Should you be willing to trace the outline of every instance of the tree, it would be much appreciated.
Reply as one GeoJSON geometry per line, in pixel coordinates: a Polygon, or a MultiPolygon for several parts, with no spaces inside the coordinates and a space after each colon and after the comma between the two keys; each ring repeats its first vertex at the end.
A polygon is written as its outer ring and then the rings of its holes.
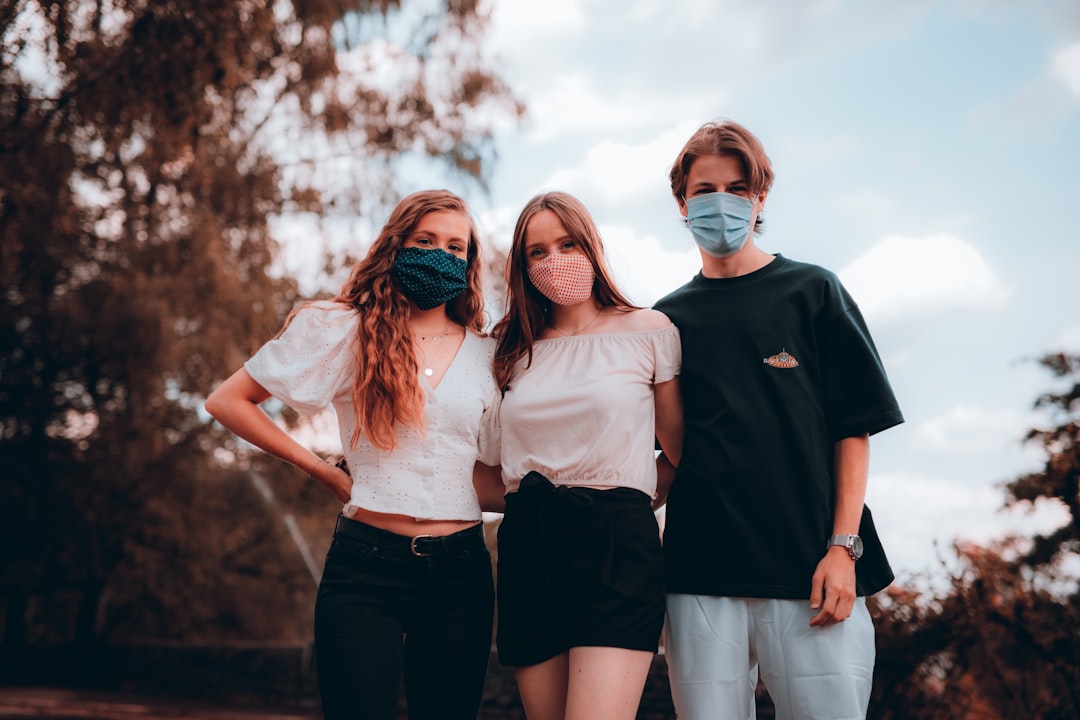
{"type": "MultiPolygon", "coordinates": [[[[200,410],[202,397],[275,331],[297,298],[297,283],[276,271],[275,220],[297,213],[374,212],[394,197],[393,162],[406,153],[435,158],[483,188],[493,159],[492,124],[501,116],[520,114],[521,108],[479,48],[486,17],[474,0],[399,2],[392,0],[68,0],[0,2],[0,273],[0,534],[5,560],[0,566],[1,635],[7,644],[48,640],[114,641],[140,637],[262,637],[272,624],[251,611],[252,576],[269,575],[279,582],[261,584],[259,605],[267,617],[295,612],[297,599],[310,599],[310,581],[300,560],[279,548],[287,539],[240,468],[223,461],[236,447],[200,410]]],[[[292,474],[278,464],[263,469],[272,484],[292,474]]]]}
{"type": "Polygon", "coordinates": [[[928,598],[910,589],[894,588],[877,602],[879,652],[871,717],[891,719],[1063,719],[1080,716],[1080,586],[1076,581],[1075,564],[1080,552],[1080,433],[1080,357],[1060,353],[1043,356],[1038,362],[1069,387],[1040,396],[1034,406],[1047,412],[1053,428],[1031,430],[1026,437],[1044,450],[1046,459],[1043,470],[1026,474],[1006,485],[1007,506],[1045,502],[1057,503],[1068,509],[1068,517],[1056,530],[1031,538],[1006,538],[986,548],[967,544],[956,548],[962,563],[944,596],[928,598]]]}
{"type": "MultiPolygon", "coordinates": [[[[1049,429],[1032,429],[1027,436],[1028,442],[1038,444],[1045,452],[1047,460],[1042,471],[1025,475],[1007,484],[1008,506],[1023,504],[1033,505],[1041,500],[1060,503],[1068,510],[1069,519],[1050,534],[1037,536],[1029,549],[1014,562],[1018,567],[1039,570],[1051,569],[1067,557],[1080,555],[1080,355],[1054,353],[1042,357],[1038,362],[1055,377],[1064,380],[1069,387],[1058,393],[1049,392],[1039,397],[1034,406],[1049,413],[1052,421],[1059,424],[1049,429]]],[[[1073,597],[1080,600],[1080,588],[1074,590],[1073,597]]]]}

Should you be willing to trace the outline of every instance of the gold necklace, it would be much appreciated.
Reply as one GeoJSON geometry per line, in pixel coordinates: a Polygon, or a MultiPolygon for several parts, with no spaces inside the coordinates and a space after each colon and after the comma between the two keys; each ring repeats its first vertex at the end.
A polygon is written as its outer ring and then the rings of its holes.
{"type": "Polygon", "coordinates": [[[552,323],[550,326],[554,331],[565,337],[570,337],[579,335],[594,324],[599,318],[603,310],[602,306],[597,312],[597,314],[586,324],[571,334],[567,334],[561,330],[552,323]]]}
{"type": "MultiPolygon", "coordinates": [[[[448,319],[446,327],[441,334],[428,336],[414,331],[415,336],[422,341],[427,340],[433,340],[436,345],[440,346],[443,339],[447,337],[452,325],[452,320],[448,319]]],[[[428,362],[428,354],[421,346],[420,350],[424,357],[424,365],[423,372],[426,377],[431,377],[434,373],[432,366],[434,363],[428,362]]],[[[437,354],[434,359],[438,360],[442,353],[437,354]]],[[[437,347],[436,349],[442,349],[437,347]]]]}

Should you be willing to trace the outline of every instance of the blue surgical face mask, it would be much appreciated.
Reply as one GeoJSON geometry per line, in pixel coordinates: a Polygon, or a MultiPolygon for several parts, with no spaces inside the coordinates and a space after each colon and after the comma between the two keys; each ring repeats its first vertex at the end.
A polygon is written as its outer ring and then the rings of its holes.
{"type": "Polygon", "coordinates": [[[683,223],[689,228],[700,249],[712,257],[723,258],[734,254],[744,247],[751,233],[751,224],[753,205],[750,200],[741,196],[720,192],[715,192],[693,197],[687,200],[687,215],[683,223]]]}
{"type": "Polygon", "coordinates": [[[399,250],[393,264],[392,272],[400,284],[405,295],[421,309],[428,310],[443,304],[457,297],[467,288],[466,272],[468,262],[441,249],[423,249],[415,247],[406,247],[399,250]]]}

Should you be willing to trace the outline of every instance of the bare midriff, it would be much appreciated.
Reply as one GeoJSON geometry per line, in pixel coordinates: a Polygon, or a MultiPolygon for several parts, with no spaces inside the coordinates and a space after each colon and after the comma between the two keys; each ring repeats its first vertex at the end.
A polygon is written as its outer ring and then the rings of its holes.
{"type": "Polygon", "coordinates": [[[452,534],[478,525],[481,521],[471,520],[435,520],[419,519],[406,515],[375,512],[354,506],[354,512],[349,518],[378,528],[396,534],[408,537],[427,535],[439,537],[452,534]]]}

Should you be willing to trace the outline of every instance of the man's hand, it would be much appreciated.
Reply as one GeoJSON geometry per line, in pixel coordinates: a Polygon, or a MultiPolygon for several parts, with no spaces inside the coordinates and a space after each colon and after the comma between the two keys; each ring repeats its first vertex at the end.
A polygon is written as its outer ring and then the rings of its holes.
{"type": "Polygon", "coordinates": [[[841,546],[831,546],[819,563],[813,576],[810,603],[811,608],[819,611],[810,621],[810,627],[826,627],[846,620],[851,614],[856,597],[855,562],[848,553],[847,549],[841,546]]]}

